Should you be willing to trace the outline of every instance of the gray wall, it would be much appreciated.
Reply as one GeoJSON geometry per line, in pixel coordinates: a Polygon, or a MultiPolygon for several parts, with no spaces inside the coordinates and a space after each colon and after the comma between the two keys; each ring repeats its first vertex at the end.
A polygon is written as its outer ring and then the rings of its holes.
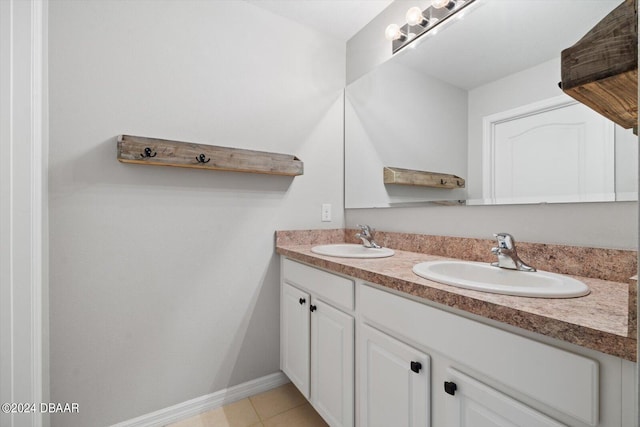
{"type": "MultiPolygon", "coordinates": [[[[373,207],[388,207],[396,203],[419,202],[442,199],[442,190],[408,186],[386,186],[380,178],[381,170],[387,166],[418,170],[434,171],[466,177],[467,165],[467,114],[467,91],[425,74],[405,64],[389,61],[351,84],[345,92],[345,140],[350,141],[345,147],[345,207],[350,208],[373,207]],[[432,99],[447,99],[442,103],[434,103],[432,99]]],[[[454,189],[447,192],[447,197],[454,200],[466,197],[466,189],[454,189]]]]}
{"type": "Polygon", "coordinates": [[[64,427],[109,425],[279,371],[279,263],[274,251],[274,229],[343,227],[342,163],[343,101],[345,45],[243,1],[53,1],[50,5],[50,76],[51,402],[79,402],[80,415],[53,415],[52,426],[64,427]],[[296,178],[121,164],[116,159],[116,136],[123,133],[295,154],[304,161],[305,174],[296,178]],[[333,204],[334,222],[320,223],[321,203],[333,204]]]}
{"type": "Polygon", "coordinates": [[[385,29],[389,24],[394,23],[401,25],[406,22],[405,17],[407,10],[415,5],[424,8],[431,3],[427,0],[414,1],[412,0],[395,0],[384,10],[347,42],[346,75],[347,85],[370,71],[392,57],[390,43],[385,39],[384,34],[385,29]]]}
{"type": "MultiPolygon", "coordinates": [[[[483,206],[461,206],[449,207],[435,206],[407,208],[364,209],[346,209],[345,217],[347,226],[352,227],[360,223],[367,223],[381,230],[455,236],[489,238],[496,232],[511,232],[518,240],[537,242],[626,249],[636,249],[638,244],[637,202],[619,202],[615,203],[597,203],[541,205],[483,206]]],[[[347,43],[347,83],[352,82],[392,57],[390,43],[384,37],[384,28],[391,23],[403,24],[405,11],[414,4],[403,0],[396,0],[347,43]]]]}

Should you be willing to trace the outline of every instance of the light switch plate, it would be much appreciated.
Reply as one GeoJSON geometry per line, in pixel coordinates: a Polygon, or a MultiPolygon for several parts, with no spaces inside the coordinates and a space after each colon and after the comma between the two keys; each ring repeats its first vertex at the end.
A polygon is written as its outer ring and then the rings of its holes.
{"type": "Polygon", "coordinates": [[[324,222],[330,222],[331,220],[331,204],[322,204],[321,213],[321,221],[324,222]]]}

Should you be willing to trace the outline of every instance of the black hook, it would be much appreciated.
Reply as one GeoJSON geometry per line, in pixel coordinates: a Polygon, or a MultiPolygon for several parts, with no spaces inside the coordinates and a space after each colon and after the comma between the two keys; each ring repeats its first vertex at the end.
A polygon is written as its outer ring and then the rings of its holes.
{"type": "Polygon", "coordinates": [[[157,152],[153,152],[153,154],[152,155],[152,150],[149,146],[144,149],[144,153],[140,153],[141,157],[145,158],[149,158],[154,157],[157,155],[157,152]]]}
{"type": "Polygon", "coordinates": [[[210,158],[209,158],[205,160],[206,157],[205,154],[201,154],[195,158],[200,163],[208,163],[210,160],[210,158]]]}
{"type": "Polygon", "coordinates": [[[440,182],[441,185],[445,185],[446,183],[447,182],[443,179],[441,179],[440,182]]]}

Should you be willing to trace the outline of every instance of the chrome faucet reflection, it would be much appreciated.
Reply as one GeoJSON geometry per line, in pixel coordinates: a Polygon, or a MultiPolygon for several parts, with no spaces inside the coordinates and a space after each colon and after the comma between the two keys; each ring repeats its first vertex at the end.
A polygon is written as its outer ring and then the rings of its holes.
{"type": "Polygon", "coordinates": [[[362,239],[363,246],[370,248],[381,248],[381,246],[377,244],[374,240],[373,232],[376,231],[367,225],[356,225],[360,228],[360,232],[356,233],[355,237],[362,239]]]}
{"type": "Polygon", "coordinates": [[[504,233],[494,234],[498,242],[498,246],[491,249],[491,252],[498,257],[498,261],[491,264],[493,266],[509,269],[531,272],[535,272],[536,269],[524,263],[518,256],[515,245],[515,239],[510,234],[504,233]]]}

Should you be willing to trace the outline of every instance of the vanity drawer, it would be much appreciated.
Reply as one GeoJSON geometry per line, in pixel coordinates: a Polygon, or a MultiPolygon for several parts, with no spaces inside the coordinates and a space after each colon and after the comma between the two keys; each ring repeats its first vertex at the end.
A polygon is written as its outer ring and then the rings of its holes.
{"type": "Polygon", "coordinates": [[[282,264],[282,276],[284,281],[308,291],[312,294],[325,300],[325,301],[349,310],[354,310],[354,284],[353,280],[330,273],[284,258],[282,264]]]}
{"type": "Polygon", "coordinates": [[[466,366],[509,389],[522,394],[548,407],[561,412],[591,426],[599,425],[599,367],[597,362],[582,356],[563,350],[414,301],[364,285],[359,289],[359,307],[363,321],[416,344],[428,351],[440,353],[461,366],[466,366]]]}

